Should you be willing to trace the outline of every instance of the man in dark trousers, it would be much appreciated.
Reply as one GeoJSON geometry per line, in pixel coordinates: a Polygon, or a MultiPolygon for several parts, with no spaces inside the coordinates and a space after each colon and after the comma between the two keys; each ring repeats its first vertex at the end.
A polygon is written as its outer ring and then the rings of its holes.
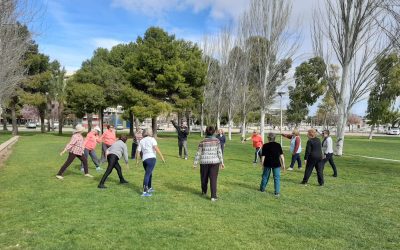
{"type": "Polygon", "coordinates": [[[188,158],[187,140],[188,132],[188,128],[182,122],[181,126],[178,126],[178,125],[175,121],[171,120],[171,121],[173,125],[176,129],[178,134],[178,139],[179,153],[179,157],[182,158],[182,147],[184,151],[184,157],[186,161],[188,158]]]}

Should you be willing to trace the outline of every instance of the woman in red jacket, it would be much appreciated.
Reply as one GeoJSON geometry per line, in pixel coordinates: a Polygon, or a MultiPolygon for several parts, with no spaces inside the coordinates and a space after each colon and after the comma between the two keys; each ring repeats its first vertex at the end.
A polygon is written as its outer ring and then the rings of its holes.
{"type": "Polygon", "coordinates": [[[263,145],[263,140],[261,136],[256,129],[255,131],[254,129],[252,136],[248,138],[244,139],[244,141],[251,139],[253,144],[253,148],[255,148],[255,157],[253,163],[254,164],[258,163],[257,162],[257,159],[260,159],[261,162],[261,149],[263,145]]]}

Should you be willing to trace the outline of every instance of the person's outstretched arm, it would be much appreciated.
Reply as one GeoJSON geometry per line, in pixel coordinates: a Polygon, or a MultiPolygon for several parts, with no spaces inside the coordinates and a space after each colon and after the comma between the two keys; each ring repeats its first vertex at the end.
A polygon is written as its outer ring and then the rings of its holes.
{"type": "Polygon", "coordinates": [[[163,163],[167,163],[166,162],[160,150],[156,144],[154,147],[153,145],[154,150],[159,154],[163,162],[163,163]]]}

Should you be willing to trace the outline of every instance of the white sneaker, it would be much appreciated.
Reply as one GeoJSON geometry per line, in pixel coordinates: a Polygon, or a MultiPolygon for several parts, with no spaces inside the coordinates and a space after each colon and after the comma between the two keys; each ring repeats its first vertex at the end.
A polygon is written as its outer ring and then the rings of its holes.
{"type": "Polygon", "coordinates": [[[86,174],[83,176],[93,178],[93,176],[89,174],[86,174]]]}
{"type": "Polygon", "coordinates": [[[288,168],[289,171],[293,171],[295,169],[291,168],[288,168]]]}
{"type": "Polygon", "coordinates": [[[217,201],[217,198],[211,198],[212,203],[213,202],[217,201]]]}
{"type": "Polygon", "coordinates": [[[62,180],[64,179],[64,177],[60,175],[56,175],[56,178],[62,180]]]}
{"type": "Polygon", "coordinates": [[[188,157],[183,158],[186,160],[188,160],[188,157]]]}

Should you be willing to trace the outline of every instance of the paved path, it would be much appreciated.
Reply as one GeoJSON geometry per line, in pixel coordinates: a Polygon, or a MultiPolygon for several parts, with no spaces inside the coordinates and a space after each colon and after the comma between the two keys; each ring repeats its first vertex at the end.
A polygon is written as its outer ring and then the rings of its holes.
{"type": "Polygon", "coordinates": [[[373,157],[369,156],[357,155],[351,154],[348,154],[344,155],[344,157],[349,156],[354,157],[358,157],[370,159],[379,160],[387,161],[396,162],[400,162],[400,160],[391,159],[385,158],[373,157]]]}

